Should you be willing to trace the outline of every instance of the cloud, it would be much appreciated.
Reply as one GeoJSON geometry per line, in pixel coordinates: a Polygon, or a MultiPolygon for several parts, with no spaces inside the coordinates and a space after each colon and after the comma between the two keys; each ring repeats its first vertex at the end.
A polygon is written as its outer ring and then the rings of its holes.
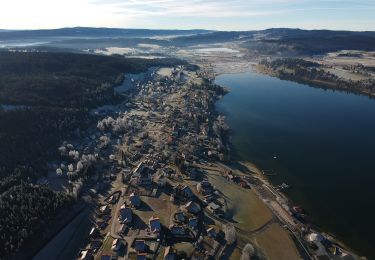
{"type": "Polygon", "coordinates": [[[325,27],[325,21],[330,24],[337,19],[337,26],[352,28],[356,26],[360,28],[370,28],[374,23],[375,0],[363,0],[359,1],[351,0],[32,0],[1,0],[0,5],[0,28],[18,29],[23,28],[51,28],[73,26],[127,27],[138,28],[198,28],[239,30],[269,27],[300,27],[304,24],[316,24],[317,28],[325,27]],[[344,19],[352,22],[343,23],[344,19]]]}
{"type": "Polygon", "coordinates": [[[172,0],[143,0],[145,1],[137,0],[114,0],[106,1],[94,0],[92,4],[109,5],[116,8],[116,14],[120,14],[134,16],[142,16],[146,15],[157,16],[169,16],[192,17],[229,17],[254,16],[269,15],[281,12],[278,10],[274,10],[260,9],[256,7],[256,3],[268,4],[275,3],[294,2],[297,0],[273,0],[253,1],[247,2],[236,0],[228,0],[224,1],[212,0],[192,0],[188,1],[172,0]]]}

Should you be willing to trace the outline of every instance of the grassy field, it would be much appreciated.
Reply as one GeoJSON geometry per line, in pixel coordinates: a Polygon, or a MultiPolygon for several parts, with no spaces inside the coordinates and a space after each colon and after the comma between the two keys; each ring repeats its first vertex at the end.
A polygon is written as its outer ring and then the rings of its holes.
{"type": "Polygon", "coordinates": [[[171,222],[172,214],[177,210],[177,206],[173,205],[169,200],[169,196],[162,194],[159,198],[155,198],[142,196],[142,200],[145,204],[147,206],[143,207],[148,209],[142,210],[137,210],[135,214],[139,215],[144,221],[148,220],[148,219],[153,216],[161,218],[160,219],[161,224],[167,227],[169,226],[171,222]]]}
{"type": "Polygon", "coordinates": [[[228,204],[228,208],[232,215],[237,227],[247,232],[255,230],[259,228],[266,223],[271,220],[273,216],[271,212],[265,205],[257,196],[253,191],[246,189],[241,188],[240,186],[228,183],[226,179],[216,174],[212,173],[208,173],[208,178],[211,183],[222,193],[228,204]]]}
{"type": "Polygon", "coordinates": [[[112,255],[112,251],[111,247],[112,247],[113,238],[111,236],[107,236],[103,243],[102,249],[100,250],[102,250],[100,255],[112,255]]]}
{"type": "Polygon", "coordinates": [[[266,255],[267,259],[283,260],[283,259],[287,260],[300,259],[297,249],[293,241],[287,232],[278,224],[274,223],[263,233],[259,234],[255,239],[256,244],[261,248],[263,253],[266,255]]]}
{"type": "MultiPolygon", "coordinates": [[[[286,230],[281,227],[280,224],[270,222],[274,216],[270,210],[260,198],[251,190],[241,188],[237,185],[228,183],[227,180],[213,171],[207,171],[207,176],[209,180],[223,195],[227,201],[229,209],[233,215],[233,219],[235,226],[241,229],[242,233],[237,232],[237,239],[238,247],[233,252],[230,259],[239,259],[241,255],[241,248],[248,242],[252,243],[258,249],[260,255],[264,255],[268,259],[300,259],[296,246],[286,230]],[[251,234],[251,232],[260,228],[267,223],[263,231],[251,234]]],[[[252,171],[257,171],[254,165],[245,165],[252,171]]]]}

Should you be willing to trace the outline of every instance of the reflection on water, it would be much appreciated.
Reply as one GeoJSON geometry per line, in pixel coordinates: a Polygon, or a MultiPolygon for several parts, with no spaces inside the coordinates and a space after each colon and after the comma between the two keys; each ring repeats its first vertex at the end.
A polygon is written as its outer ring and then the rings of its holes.
{"type": "Polygon", "coordinates": [[[229,87],[231,92],[218,103],[218,110],[227,116],[227,120],[234,132],[232,141],[238,157],[255,163],[261,168],[269,171],[271,180],[275,184],[287,183],[293,187],[285,192],[295,203],[303,206],[311,216],[323,229],[336,235],[351,247],[371,258],[375,258],[373,234],[375,230],[375,204],[372,200],[375,196],[375,169],[374,165],[375,151],[375,101],[363,96],[314,88],[304,85],[252,73],[220,75],[215,82],[229,87]]]}

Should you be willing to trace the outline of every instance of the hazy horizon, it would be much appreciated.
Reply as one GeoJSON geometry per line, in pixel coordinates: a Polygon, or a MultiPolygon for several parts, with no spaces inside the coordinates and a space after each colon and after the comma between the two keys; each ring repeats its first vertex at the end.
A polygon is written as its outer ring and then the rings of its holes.
{"type": "Polygon", "coordinates": [[[207,31],[228,32],[233,31],[231,32],[259,31],[273,29],[287,29],[298,30],[317,31],[321,30],[334,31],[342,31],[365,32],[375,32],[375,29],[371,30],[359,30],[341,29],[319,28],[311,29],[307,28],[291,27],[271,27],[259,28],[244,30],[217,30],[209,28],[187,28],[182,29],[178,28],[155,28],[133,27],[106,27],[86,26],[82,26],[78,25],[76,26],[59,27],[51,28],[32,28],[12,29],[0,28],[0,31],[17,31],[50,30],[71,29],[80,28],[103,29],[109,29],[132,30],[156,30],[175,31],[173,30],[180,31],[189,31],[198,30],[207,31]]]}
{"type": "Polygon", "coordinates": [[[359,1],[345,0],[253,0],[249,1],[231,0],[192,0],[188,1],[166,0],[77,0],[56,1],[38,0],[33,1],[19,0],[5,1],[0,6],[0,28],[11,30],[40,29],[51,29],[69,27],[99,27],[136,29],[140,28],[155,29],[202,29],[228,31],[260,30],[270,28],[291,28],[341,30],[364,31],[373,31],[375,27],[375,19],[373,14],[375,10],[375,2],[368,0],[359,1]]]}

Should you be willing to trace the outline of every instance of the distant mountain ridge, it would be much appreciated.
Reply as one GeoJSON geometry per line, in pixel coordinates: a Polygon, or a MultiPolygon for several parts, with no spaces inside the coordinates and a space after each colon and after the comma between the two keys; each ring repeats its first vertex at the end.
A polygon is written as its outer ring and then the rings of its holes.
{"type": "Polygon", "coordinates": [[[287,55],[308,55],[323,54],[328,52],[349,49],[371,51],[375,51],[375,31],[345,31],[323,30],[308,30],[288,28],[272,28],[264,30],[240,31],[217,31],[196,29],[190,30],[164,30],[142,29],[101,28],[81,27],[70,28],[35,30],[16,30],[8,31],[0,30],[0,42],[3,42],[3,46],[16,46],[21,43],[30,41],[33,45],[73,49],[77,50],[103,48],[110,46],[123,47],[136,47],[140,44],[152,44],[164,46],[189,47],[204,44],[217,44],[229,42],[239,42],[241,46],[250,50],[255,50],[261,54],[267,54],[271,55],[283,53],[287,55]]]}
{"type": "Polygon", "coordinates": [[[213,41],[218,40],[234,40],[239,39],[242,37],[247,38],[257,36],[267,38],[294,38],[315,37],[360,36],[375,37],[375,31],[365,31],[361,32],[355,31],[316,30],[308,30],[288,28],[273,28],[262,30],[236,31],[219,31],[199,29],[184,30],[148,29],[134,29],[112,28],[78,27],[73,27],[69,28],[50,29],[30,30],[12,30],[0,29],[0,40],[15,40],[23,38],[46,37],[130,37],[144,37],[167,36],[180,36],[181,40],[186,36],[185,40],[192,41],[198,41],[199,38],[213,41]]]}
{"type": "Polygon", "coordinates": [[[110,28],[77,27],[72,28],[49,29],[33,30],[11,30],[11,31],[0,29],[0,40],[16,40],[29,38],[48,37],[152,37],[159,36],[182,35],[187,35],[204,33],[213,32],[209,30],[192,29],[194,30],[163,30],[141,29],[132,29],[110,28]]]}

